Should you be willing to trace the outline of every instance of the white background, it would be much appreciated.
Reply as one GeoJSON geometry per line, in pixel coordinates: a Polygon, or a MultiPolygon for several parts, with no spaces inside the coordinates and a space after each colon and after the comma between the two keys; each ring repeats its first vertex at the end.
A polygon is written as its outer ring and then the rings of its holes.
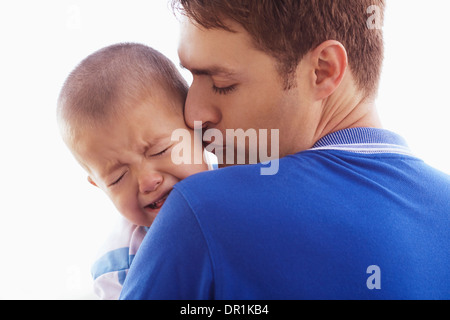
{"type": "MultiPolygon", "coordinates": [[[[0,275],[0,299],[75,299],[94,298],[91,292],[90,266],[98,248],[119,216],[104,194],[87,183],[85,174],[75,161],[60,139],[55,120],[55,105],[59,90],[66,76],[85,56],[102,47],[119,42],[138,42],[148,44],[165,54],[177,64],[178,23],[170,11],[165,0],[140,0],[118,1],[105,0],[75,1],[60,0],[22,1],[3,1],[0,5],[0,32],[1,36],[0,65],[0,165],[0,275]]],[[[378,106],[385,128],[398,132],[405,137],[413,151],[427,162],[445,172],[450,174],[449,127],[450,105],[448,99],[450,89],[449,28],[450,2],[443,0],[418,1],[404,0],[389,0],[384,29],[386,46],[384,69],[378,102],[378,106]]]]}

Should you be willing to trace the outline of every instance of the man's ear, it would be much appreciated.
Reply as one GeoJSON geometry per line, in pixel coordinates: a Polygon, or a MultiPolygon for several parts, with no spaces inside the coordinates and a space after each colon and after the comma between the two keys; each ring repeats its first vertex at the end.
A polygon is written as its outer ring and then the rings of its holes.
{"type": "Polygon", "coordinates": [[[335,40],[327,40],[311,51],[311,57],[314,68],[314,82],[313,86],[314,90],[314,95],[317,100],[323,100],[330,96],[339,86],[343,78],[348,65],[348,56],[345,47],[339,42],[335,40]]]}
{"type": "Polygon", "coordinates": [[[87,178],[87,179],[89,183],[96,187],[99,187],[97,185],[89,175],[87,178]]]}

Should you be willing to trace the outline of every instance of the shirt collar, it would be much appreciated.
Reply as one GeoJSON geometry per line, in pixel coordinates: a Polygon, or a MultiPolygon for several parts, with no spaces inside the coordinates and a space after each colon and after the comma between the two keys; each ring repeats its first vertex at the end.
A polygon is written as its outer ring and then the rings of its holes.
{"type": "Polygon", "coordinates": [[[364,153],[368,154],[377,153],[394,153],[408,155],[412,156],[412,154],[404,139],[400,136],[390,131],[383,129],[362,127],[364,128],[350,128],[334,132],[325,136],[316,142],[311,150],[338,150],[359,153],[364,153]]]}

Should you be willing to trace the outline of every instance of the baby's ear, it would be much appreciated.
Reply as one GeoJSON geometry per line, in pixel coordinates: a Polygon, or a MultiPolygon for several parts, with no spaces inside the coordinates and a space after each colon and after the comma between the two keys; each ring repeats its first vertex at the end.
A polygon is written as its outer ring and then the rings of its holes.
{"type": "Polygon", "coordinates": [[[97,185],[89,175],[87,178],[87,179],[89,183],[96,187],[99,187],[97,185]]]}

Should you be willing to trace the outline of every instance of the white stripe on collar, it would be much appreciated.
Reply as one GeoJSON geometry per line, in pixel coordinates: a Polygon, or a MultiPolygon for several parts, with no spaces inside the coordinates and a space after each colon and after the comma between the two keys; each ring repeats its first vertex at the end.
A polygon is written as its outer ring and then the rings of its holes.
{"type": "Polygon", "coordinates": [[[352,152],[357,153],[371,154],[380,153],[393,153],[411,156],[413,155],[403,138],[392,132],[387,130],[375,128],[349,128],[332,133],[320,139],[310,150],[335,150],[352,152]]]}

